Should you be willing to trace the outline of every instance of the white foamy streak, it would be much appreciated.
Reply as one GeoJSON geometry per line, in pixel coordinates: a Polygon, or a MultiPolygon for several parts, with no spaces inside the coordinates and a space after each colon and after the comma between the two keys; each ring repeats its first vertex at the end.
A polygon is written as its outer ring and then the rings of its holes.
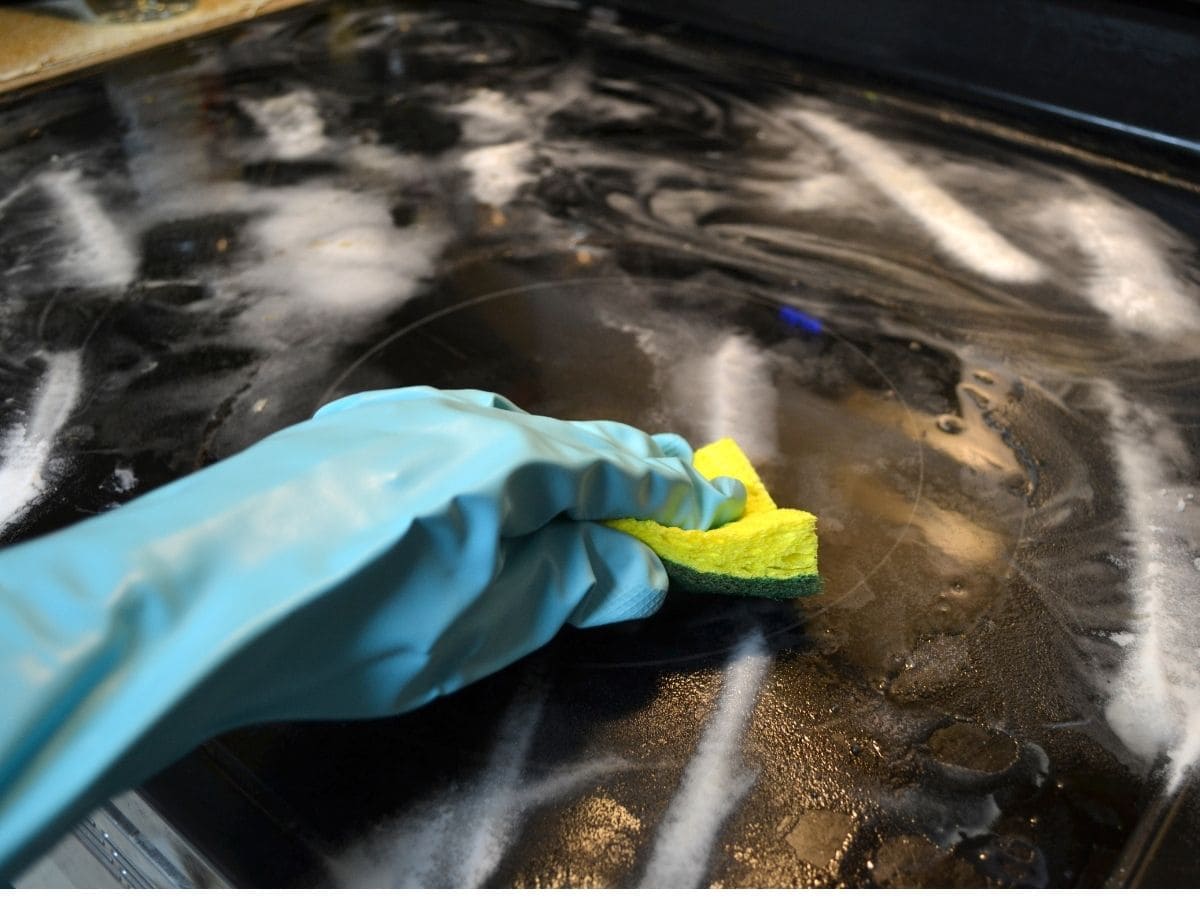
{"type": "Polygon", "coordinates": [[[588,761],[558,770],[538,782],[533,783],[522,789],[522,801],[526,808],[531,808],[546,804],[578,790],[582,787],[610,775],[629,770],[633,766],[629,761],[616,757],[588,761]]]}
{"type": "Polygon", "coordinates": [[[445,792],[364,841],[331,865],[340,885],[359,888],[478,887],[493,873],[520,833],[521,822],[536,807],[553,802],[607,776],[633,767],[629,761],[614,757],[588,761],[559,769],[537,782],[526,782],[522,774],[542,712],[543,700],[541,696],[519,699],[509,712],[497,738],[496,747],[480,777],[465,789],[445,792]]]}
{"type": "Polygon", "coordinates": [[[30,184],[29,183],[19,185],[4,196],[0,198],[0,214],[14,201],[23,194],[30,184]]]}
{"type": "Polygon", "coordinates": [[[520,699],[509,711],[498,735],[494,749],[470,809],[470,823],[459,865],[458,875],[453,882],[454,887],[479,888],[495,870],[515,835],[520,802],[522,774],[537,727],[541,720],[545,696],[540,694],[535,697],[520,699]]]}
{"type": "Polygon", "coordinates": [[[1100,196],[1086,196],[1054,204],[1043,216],[1044,221],[1065,229],[1088,257],[1092,270],[1086,286],[1086,297],[1120,329],[1163,339],[1200,331],[1200,310],[1194,289],[1189,289],[1169,267],[1162,249],[1162,241],[1154,236],[1163,226],[1100,196]]]}
{"type": "Polygon", "coordinates": [[[1100,392],[1109,410],[1111,441],[1126,501],[1128,540],[1132,551],[1131,582],[1135,606],[1134,639],[1111,690],[1106,716],[1116,735],[1138,756],[1149,764],[1165,753],[1168,760],[1168,791],[1174,791],[1200,756],[1200,571],[1194,566],[1177,501],[1195,487],[1178,484],[1167,474],[1170,463],[1187,454],[1177,436],[1150,411],[1135,407],[1112,384],[1104,384],[1100,392]]]}
{"type": "Polygon", "coordinates": [[[770,183],[762,182],[752,185],[776,205],[786,210],[807,211],[822,209],[839,209],[844,211],[851,206],[860,202],[862,189],[853,183],[847,176],[834,173],[823,173],[787,182],[770,183]]]}
{"type": "Polygon", "coordinates": [[[136,487],[138,480],[131,467],[125,466],[115,468],[111,477],[111,481],[115,489],[122,493],[126,493],[136,487]]]}
{"type": "MultiPolygon", "coordinates": [[[[482,145],[463,153],[459,161],[468,174],[472,196],[481,204],[502,207],[511,201],[522,187],[533,178],[528,168],[533,155],[529,135],[540,133],[545,111],[539,108],[489,88],[475,90],[466,100],[448,108],[463,118],[463,138],[469,144],[482,145]]],[[[543,103],[548,102],[546,97],[535,97],[543,103]]]]}
{"type": "Polygon", "coordinates": [[[170,82],[154,79],[154,103],[146,103],[147,81],[133,66],[128,71],[116,66],[104,79],[105,90],[124,127],[121,140],[127,156],[128,178],[139,195],[139,211],[151,216],[167,213],[185,217],[217,211],[230,183],[224,181],[228,176],[227,154],[216,151],[214,134],[205,127],[205,107],[210,98],[203,86],[225,69],[216,54],[198,56],[170,82]],[[196,184],[204,184],[204,190],[194,190],[196,184]]]}
{"type": "Polygon", "coordinates": [[[892,811],[919,823],[937,844],[944,848],[951,847],[966,839],[983,836],[989,832],[1002,814],[993,794],[978,796],[940,797],[912,789],[905,789],[884,798],[884,802],[892,811]]]}
{"type": "Polygon", "coordinates": [[[459,810],[450,797],[443,797],[433,802],[419,805],[403,818],[378,830],[330,863],[330,871],[338,887],[360,889],[428,888],[443,886],[437,883],[439,871],[445,860],[446,848],[454,845],[455,823],[459,810]]]}
{"type": "MultiPolygon", "coordinates": [[[[582,64],[569,67],[557,75],[552,85],[542,90],[529,90],[507,95],[490,88],[477,89],[449,110],[462,118],[464,142],[475,146],[462,153],[458,160],[469,175],[471,194],[480,203],[500,208],[512,201],[522,187],[534,180],[535,151],[551,155],[563,155],[565,148],[544,142],[547,122],[555,112],[568,108],[600,120],[638,120],[653,114],[654,109],[597,91],[595,75],[587,65],[582,64]]],[[[583,165],[586,161],[577,154],[589,152],[572,146],[573,152],[567,153],[568,165],[583,165]]],[[[598,154],[607,164],[612,162],[610,155],[598,154]]],[[[603,83],[616,87],[612,80],[603,83]]]]}
{"type": "Polygon", "coordinates": [[[320,114],[317,97],[308,89],[301,89],[286,94],[262,100],[239,100],[239,106],[263,132],[272,158],[283,160],[301,159],[323,152],[329,144],[324,132],[325,123],[320,114]]]}
{"type": "Polygon", "coordinates": [[[260,258],[235,277],[267,298],[255,306],[250,315],[273,321],[294,311],[311,312],[326,309],[342,314],[354,311],[376,311],[413,295],[422,280],[431,274],[447,236],[437,228],[417,226],[396,229],[385,204],[379,198],[325,186],[279,189],[256,196],[268,209],[250,228],[260,258]]]}
{"type": "Polygon", "coordinates": [[[532,180],[533,175],[528,168],[533,156],[529,141],[514,141],[507,143],[480,147],[463,154],[460,161],[469,174],[472,194],[478,202],[500,208],[510,202],[524,185],[532,180]]]}
{"type": "Polygon", "coordinates": [[[0,449],[0,531],[35,501],[46,490],[45,468],[51,457],[56,437],[67,421],[79,398],[81,383],[81,370],[79,354],[71,352],[48,354],[46,371],[39,386],[27,421],[10,429],[0,449]]]}
{"type": "Polygon", "coordinates": [[[721,825],[736,804],[753,784],[754,776],[743,767],[739,749],[762,684],[771,666],[762,635],[753,633],[740,642],[725,673],[722,691],[695,753],[685,770],[679,790],[671,802],[656,837],[650,860],[640,886],[644,888],[695,888],[705,877],[707,861],[721,825]]]}
{"type": "Polygon", "coordinates": [[[56,204],[72,244],[58,264],[62,274],[81,284],[95,287],[124,288],[136,274],[137,260],[130,248],[122,229],[109,216],[93,193],[87,187],[78,171],[43,174],[37,182],[56,204]]]}
{"type": "Polygon", "coordinates": [[[332,865],[341,885],[350,887],[435,887],[478,888],[491,875],[518,832],[518,824],[527,803],[522,789],[523,771],[544,707],[544,693],[533,691],[521,694],[509,709],[498,731],[493,750],[482,773],[466,790],[446,792],[356,847],[332,865]]]}
{"type": "Polygon", "coordinates": [[[939,186],[921,168],[906,161],[882,141],[822,113],[806,110],[794,114],[804,126],[818,135],[880,192],[920,224],[943,251],[963,265],[988,279],[1012,283],[1026,283],[1040,280],[1044,274],[1042,265],[1003,237],[986,222],[939,186]]]}
{"type": "Polygon", "coordinates": [[[449,111],[463,117],[463,139],[474,144],[492,144],[509,141],[528,133],[530,122],[530,114],[522,104],[512,97],[489,88],[475,90],[465,101],[448,107],[449,111]]]}
{"type": "MultiPolygon", "coordinates": [[[[202,139],[179,140],[177,122],[141,122],[132,90],[113,92],[131,125],[129,138],[132,169],[144,201],[162,219],[241,211],[252,217],[246,231],[248,258],[238,260],[223,281],[221,295],[241,300],[250,295],[256,299],[239,321],[262,326],[263,337],[278,340],[282,323],[293,324],[298,316],[380,312],[410,298],[432,272],[449,236],[444,228],[420,224],[405,228],[394,227],[384,192],[357,191],[321,182],[266,189],[220,179],[216,174],[201,196],[180,191],[181,173],[207,170],[209,164],[202,139]]],[[[325,146],[314,94],[299,91],[248,104],[284,159],[305,156],[325,146]]],[[[339,158],[362,174],[405,182],[421,174],[418,161],[373,144],[355,144],[337,149],[339,158]]],[[[186,108],[197,101],[186,94],[170,98],[186,108]]]]}
{"type": "Polygon", "coordinates": [[[735,334],[722,339],[717,349],[710,359],[704,362],[703,381],[708,405],[707,438],[711,441],[726,437],[733,437],[752,460],[759,461],[770,459],[778,455],[778,436],[776,419],[777,391],[771,377],[769,356],[744,336],[735,334]]]}

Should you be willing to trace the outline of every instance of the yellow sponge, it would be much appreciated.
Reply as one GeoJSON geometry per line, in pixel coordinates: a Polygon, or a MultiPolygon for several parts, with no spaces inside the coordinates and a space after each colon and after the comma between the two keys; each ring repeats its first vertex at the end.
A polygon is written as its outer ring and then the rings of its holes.
{"type": "Polygon", "coordinates": [[[730,594],[787,599],[819,592],[823,585],[817,569],[816,517],[806,511],[778,508],[747,458],[732,439],[725,438],[695,451],[694,467],[709,480],[722,475],[736,478],[746,486],[747,498],[744,514],[737,521],[706,531],[680,529],[648,521],[621,519],[605,523],[645,542],[662,560],[674,587],[695,592],[730,594]]]}

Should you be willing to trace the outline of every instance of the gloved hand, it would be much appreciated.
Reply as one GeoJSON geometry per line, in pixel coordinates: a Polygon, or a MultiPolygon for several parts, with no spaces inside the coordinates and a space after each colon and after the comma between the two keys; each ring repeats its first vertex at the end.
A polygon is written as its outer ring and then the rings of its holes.
{"type": "Polygon", "coordinates": [[[691,450],[677,435],[655,437],[613,422],[571,423],[524,413],[503,398],[483,392],[410,388],[349,396],[228,459],[77,526],[0,552],[0,871],[15,872],[95,804],[142,779],[207,738],[237,726],[263,721],[376,717],[406,711],[485,676],[543,645],[566,623],[584,627],[648,615],[660,606],[668,582],[660,561],[640,542],[594,521],[620,517],[648,518],[686,528],[705,529],[739,517],[745,493],[738,481],[710,484],[690,466],[691,450]]]}

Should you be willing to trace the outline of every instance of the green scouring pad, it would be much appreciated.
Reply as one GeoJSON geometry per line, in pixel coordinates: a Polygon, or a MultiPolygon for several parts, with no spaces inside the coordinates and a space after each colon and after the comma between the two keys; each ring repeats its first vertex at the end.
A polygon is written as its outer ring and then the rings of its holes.
{"type": "Polygon", "coordinates": [[[696,450],[693,466],[708,479],[729,475],[744,483],[748,497],[742,518],[709,531],[687,530],[634,519],[613,520],[605,523],[642,540],[660,557],[674,587],[693,592],[788,599],[821,592],[822,581],[817,568],[816,516],[802,510],[778,508],[747,458],[733,440],[726,438],[696,450]]]}

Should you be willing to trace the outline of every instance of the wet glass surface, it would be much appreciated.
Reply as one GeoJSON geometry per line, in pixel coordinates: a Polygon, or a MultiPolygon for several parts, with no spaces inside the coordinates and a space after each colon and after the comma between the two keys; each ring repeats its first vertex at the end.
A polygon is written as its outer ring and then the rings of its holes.
{"type": "Polygon", "coordinates": [[[1182,783],[1199,748],[1200,522],[1195,506],[1200,384],[1195,192],[986,138],[780,66],[626,26],[606,15],[503,5],[485,22],[473,6],[325,7],[275,18],[0,107],[0,537],[19,541],[106,508],[229,454],[346,392],[407,384],[492,389],[534,412],[567,418],[612,418],[700,443],[730,434],[747,450],[778,502],[818,514],[825,594],[788,604],[673,594],[653,620],[563,635],[535,657],[426,709],[385,722],[262,727],[224,737],[207,750],[221,777],[255,800],[257,819],[229,823],[251,868],[268,829],[289,835],[301,856],[278,880],[377,886],[1062,886],[1103,882],[1150,798],[1182,783]]]}

